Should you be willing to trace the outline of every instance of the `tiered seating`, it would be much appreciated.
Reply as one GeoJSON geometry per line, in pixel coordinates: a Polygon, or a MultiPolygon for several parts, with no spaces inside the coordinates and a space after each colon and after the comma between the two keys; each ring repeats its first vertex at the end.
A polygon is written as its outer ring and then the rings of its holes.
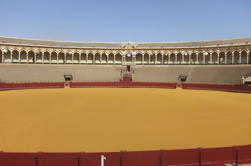
{"type": "Polygon", "coordinates": [[[251,75],[251,67],[250,65],[240,66],[242,65],[236,66],[215,66],[217,65],[211,66],[205,66],[199,65],[197,66],[138,66],[134,68],[135,72],[134,79],[135,82],[176,82],[180,81],[178,79],[179,75],[187,75],[188,77],[186,82],[189,83],[215,84],[241,84],[242,82],[241,78],[242,76],[251,75]]]}
{"type": "Polygon", "coordinates": [[[116,82],[120,81],[121,75],[121,67],[115,66],[98,66],[76,65],[30,65],[26,64],[22,65],[15,65],[0,65],[0,81],[7,83],[28,83],[33,82],[31,83],[38,82],[64,82],[64,75],[73,75],[73,82],[116,82]]]}

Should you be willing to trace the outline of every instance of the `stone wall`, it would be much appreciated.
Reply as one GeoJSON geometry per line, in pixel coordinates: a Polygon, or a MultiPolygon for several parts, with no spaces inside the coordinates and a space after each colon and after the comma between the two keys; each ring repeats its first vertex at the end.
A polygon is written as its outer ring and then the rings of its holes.
{"type": "Polygon", "coordinates": [[[134,74],[133,81],[138,82],[161,82],[165,83],[172,82],[179,82],[178,78],[180,74],[181,75],[188,75],[186,82],[190,83],[194,83],[217,84],[242,84],[242,76],[251,75],[251,65],[238,65],[240,66],[232,65],[213,65],[207,66],[199,65],[195,66],[175,65],[170,65],[168,66],[137,66],[133,68],[134,74]]]}
{"type": "Polygon", "coordinates": [[[48,65],[20,64],[14,65],[16,64],[0,64],[0,82],[11,83],[18,83],[41,82],[64,82],[64,75],[73,75],[73,82],[116,82],[120,81],[121,77],[121,72],[122,66],[102,66],[94,65],[90,66],[86,65],[48,65]]]}

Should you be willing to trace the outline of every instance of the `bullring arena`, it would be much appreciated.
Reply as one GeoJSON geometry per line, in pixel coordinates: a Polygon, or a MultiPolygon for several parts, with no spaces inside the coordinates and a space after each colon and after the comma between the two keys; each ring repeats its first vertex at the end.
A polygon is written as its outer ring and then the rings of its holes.
{"type": "Polygon", "coordinates": [[[250,130],[251,122],[250,102],[251,98],[251,38],[234,39],[210,41],[167,43],[99,43],[77,42],[47,41],[0,37],[0,91],[0,151],[0,166],[135,166],[150,166],[189,165],[193,166],[206,165],[214,166],[225,165],[251,165],[251,134],[250,130]]]}

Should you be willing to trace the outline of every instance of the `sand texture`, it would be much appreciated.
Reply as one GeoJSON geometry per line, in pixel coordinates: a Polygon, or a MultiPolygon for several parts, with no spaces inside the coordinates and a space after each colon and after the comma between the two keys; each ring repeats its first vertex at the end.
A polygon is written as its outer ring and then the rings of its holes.
{"type": "Polygon", "coordinates": [[[184,148],[205,147],[214,147],[251,144],[251,94],[196,90],[190,90],[146,88],[73,88],[71,89],[44,89],[0,91],[0,151],[14,152],[35,152],[39,151],[50,152],[79,152],[81,151],[90,152],[132,150],[151,150],[184,148]]]}

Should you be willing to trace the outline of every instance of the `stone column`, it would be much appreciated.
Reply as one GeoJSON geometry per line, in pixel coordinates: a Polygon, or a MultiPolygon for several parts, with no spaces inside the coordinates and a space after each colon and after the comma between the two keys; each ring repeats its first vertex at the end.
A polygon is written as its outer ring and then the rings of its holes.
{"type": "Polygon", "coordinates": [[[44,52],[41,52],[42,60],[42,64],[44,64],[44,52]]]}
{"type": "Polygon", "coordinates": [[[157,64],[157,60],[158,54],[154,54],[155,58],[155,60],[154,64],[157,64]]]}
{"type": "Polygon", "coordinates": [[[175,62],[173,63],[177,64],[177,54],[175,52],[174,56],[175,54],[175,62]]]}
{"type": "Polygon", "coordinates": [[[26,52],[26,62],[28,65],[29,61],[29,52],[30,51],[26,52]]]}
{"type": "Polygon", "coordinates": [[[10,54],[11,64],[13,61],[13,52],[14,51],[10,50],[10,54]]]}
{"type": "Polygon", "coordinates": [[[239,64],[243,63],[242,62],[242,57],[241,59],[242,55],[242,51],[239,51],[239,64]]]}
{"type": "Polygon", "coordinates": [[[56,61],[58,62],[56,62],[58,65],[59,61],[58,56],[59,56],[57,52],[56,53],[57,57],[56,61]]]}
{"type": "Polygon", "coordinates": [[[51,56],[51,52],[49,52],[49,64],[53,63],[52,62],[51,56]]]}
{"type": "Polygon", "coordinates": [[[81,53],[79,53],[79,64],[81,64],[81,53]]]}
{"type": "Polygon", "coordinates": [[[64,53],[64,63],[62,64],[66,64],[67,63],[66,59],[67,61],[66,55],[68,54],[64,53]]]}
{"type": "Polygon", "coordinates": [[[122,64],[126,63],[125,62],[125,55],[122,54],[122,64]]]}
{"type": "Polygon", "coordinates": [[[189,58],[189,62],[187,63],[191,64],[191,57],[192,53],[188,53],[189,58]]]}
{"type": "Polygon", "coordinates": [[[206,64],[206,53],[202,53],[203,55],[203,64],[206,64]]]}
{"type": "Polygon", "coordinates": [[[182,55],[182,60],[181,64],[182,64],[186,63],[184,62],[185,54],[184,53],[180,54],[182,55]]]}
{"type": "Polygon", "coordinates": [[[74,53],[72,53],[72,63],[73,65],[74,57],[74,53]]]}
{"type": "Polygon", "coordinates": [[[210,64],[213,64],[212,54],[213,54],[211,51],[210,56],[210,64]]]}
{"type": "Polygon", "coordinates": [[[234,51],[232,51],[232,64],[236,63],[234,61],[234,51]]]}
{"type": "Polygon", "coordinates": [[[225,57],[225,64],[227,64],[227,55],[224,51],[225,57]]]}
{"type": "Polygon", "coordinates": [[[115,59],[116,54],[114,54],[113,64],[115,64],[115,61],[116,57],[115,59]]]}
{"type": "Polygon", "coordinates": [[[142,54],[142,63],[144,66],[144,54],[142,54]]]}
{"type": "Polygon", "coordinates": [[[2,50],[2,63],[4,63],[4,50],[2,50]]]}
{"type": "Polygon", "coordinates": [[[250,50],[246,50],[247,56],[247,64],[249,64],[249,56],[250,50]]]}
{"type": "Polygon", "coordinates": [[[168,54],[168,64],[170,64],[170,54],[168,54]]]}
{"type": "Polygon", "coordinates": [[[17,53],[18,51],[18,63],[20,64],[21,63],[20,52],[22,51],[18,50],[17,53]]]}
{"type": "Polygon", "coordinates": [[[88,53],[86,53],[86,64],[88,64],[88,53]]]}
{"type": "Polygon", "coordinates": [[[37,57],[37,52],[34,52],[34,61],[35,65],[37,62],[37,58],[36,55],[37,57]]]}
{"type": "Polygon", "coordinates": [[[220,55],[218,54],[220,54],[217,50],[216,54],[217,52],[217,64],[220,64],[220,55]]]}
{"type": "Polygon", "coordinates": [[[196,54],[196,60],[195,64],[199,64],[199,53],[198,52],[194,53],[196,54]]]}
{"type": "Polygon", "coordinates": [[[96,62],[96,58],[94,53],[93,55],[92,64],[95,64],[96,62]]]}

